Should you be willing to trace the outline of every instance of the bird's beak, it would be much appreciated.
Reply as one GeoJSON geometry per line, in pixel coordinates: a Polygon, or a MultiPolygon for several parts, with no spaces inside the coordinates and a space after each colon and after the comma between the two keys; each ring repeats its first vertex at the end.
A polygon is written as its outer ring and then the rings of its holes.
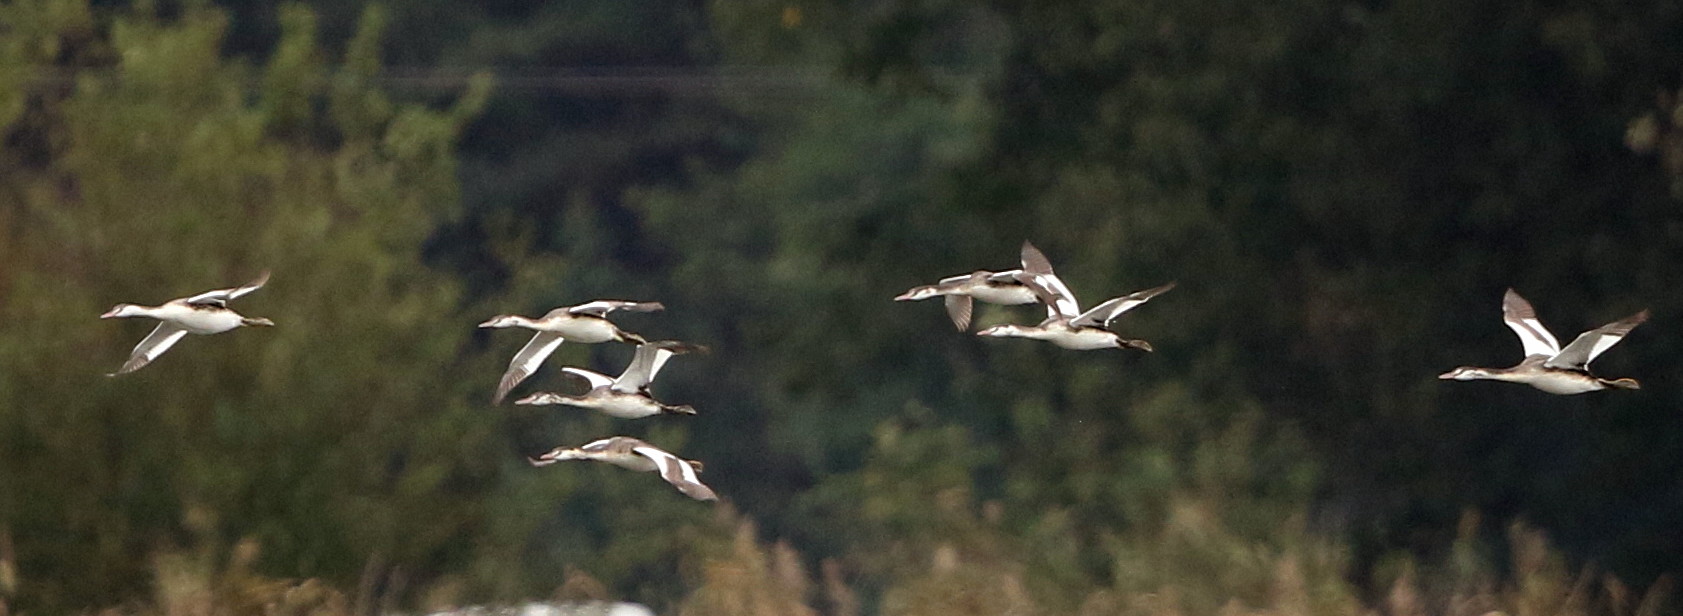
{"type": "Polygon", "coordinates": [[[551,394],[541,392],[529,395],[514,402],[515,405],[535,405],[540,400],[545,398],[551,394]]]}
{"type": "Polygon", "coordinates": [[[102,315],[98,318],[103,319],[116,318],[118,310],[117,308],[113,308],[102,315]]]}

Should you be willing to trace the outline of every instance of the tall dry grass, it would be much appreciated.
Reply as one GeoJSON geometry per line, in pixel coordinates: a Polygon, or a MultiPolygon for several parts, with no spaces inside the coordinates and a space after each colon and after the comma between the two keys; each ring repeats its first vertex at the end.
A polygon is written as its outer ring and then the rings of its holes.
{"type": "MultiPolygon", "coordinates": [[[[1047,584],[1029,549],[1011,549],[1022,538],[1005,536],[932,545],[918,562],[908,562],[883,575],[871,575],[846,559],[822,561],[815,576],[804,557],[786,542],[761,540],[752,521],[727,509],[706,524],[718,535],[698,543],[683,570],[690,592],[675,602],[662,605],[657,598],[617,597],[582,566],[570,569],[551,597],[562,600],[630,599],[654,603],[660,612],[685,616],[1231,616],[1660,616],[1673,608],[1665,579],[1640,592],[1612,577],[1572,567],[1541,531],[1516,522],[1507,528],[1505,550],[1479,550],[1476,516],[1467,516],[1452,554],[1439,563],[1393,559],[1390,576],[1373,588],[1357,588],[1336,544],[1292,539],[1276,547],[1259,547],[1227,534],[1209,517],[1189,510],[1155,531],[1117,540],[1110,581],[1086,584],[1047,584]],[[1158,567],[1146,574],[1138,558],[1156,559],[1158,567]],[[1492,552],[1506,552],[1505,562],[1497,562],[1492,552]]],[[[261,547],[247,539],[223,551],[204,547],[161,552],[151,562],[155,580],[151,598],[100,612],[104,616],[346,616],[392,612],[392,596],[377,596],[374,584],[349,592],[320,581],[267,578],[253,570],[261,547]]],[[[8,614],[5,600],[18,580],[0,537],[0,616],[8,614]]],[[[1001,529],[995,512],[978,514],[971,529],[1001,529]]],[[[414,597],[438,596],[427,589],[415,589],[414,597]]]]}
{"type": "MultiPolygon", "coordinates": [[[[897,572],[878,589],[861,588],[836,561],[824,562],[821,580],[812,581],[789,545],[756,543],[747,524],[739,531],[730,556],[710,563],[678,613],[687,616],[764,616],[820,614],[851,616],[862,612],[858,597],[868,593],[878,598],[865,612],[891,616],[1637,616],[1659,616],[1672,607],[1664,580],[1641,592],[1590,569],[1572,570],[1563,554],[1551,546],[1544,533],[1520,523],[1509,525],[1506,541],[1507,562],[1464,560],[1474,553],[1476,518],[1469,516],[1454,556],[1464,562],[1419,563],[1403,560],[1392,578],[1375,588],[1360,588],[1349,582],[1351,570],[1326,570],[1335,545],[1250,552],[1251,563],[1232,565],[1244,572],[1211,568],[1198,575],[1167,561],[1161,565],[1188,577],[1143,588],[1129,578],[1083,587],[1053,587],[1035,582],[1037,571],[1020,554],[962,549],[951,543],[935,546],[920,565],[897,572]],[[1218,589],[1237,580],[1241,591],[1223,595],[1218,589]]],[[[1171,561],[1178,555],[1158,553],[1171,561]]]]}

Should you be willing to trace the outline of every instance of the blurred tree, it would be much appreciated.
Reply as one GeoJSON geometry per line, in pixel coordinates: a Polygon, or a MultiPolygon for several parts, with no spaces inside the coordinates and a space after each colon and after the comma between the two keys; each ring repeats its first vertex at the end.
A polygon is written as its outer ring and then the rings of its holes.
{"type": "Polygon", "coordinates": [[[147,585],[148,553],[181,539],[187,518],[227,545],[246,537],[261,547],[260,570],[349,582],[365,569],[379,581],[398,569],[415,581],[460,568],[471,558],[498,475],[515,462],[494,439],[494,420],[456,394],[481,388],[437,375],[465,364],[494,374],[495,362],[459,358],[467,334],[457,284],[419,264],[421,244],[458,206],[453,145],[486,98],[488,82],[476,81],[454,105],[438,110],[392,102],[375,86],[382,13],[369,12],[340,62],[330,62],[316,46],[313,14],[294,6],[283,12],[283,33],[269,62],[258,68],[220,57],[226,18],[202,5],[95,13],[84,0],[53,0],[0,6],[0,73],[9,83],[0,99],[6,147],[0,153],[0,225],[6,236],[0,285],[0,372],[0,524],[17,533],[18,610],[69,611],[119,602],[147,585]],[[270,286],[238,302],[245,314],[273,318],[278,328],[187,340],[140,373],[105,379],[151,324],[92,320],[102,307],[122,301],[150,303],[247,280],[263,268],[275,271],[270,286]]]}
{"type": "MultiPolygon", "coordinates": [[[[1327,470],[1316,520],[1357,537],[1364,563],[1393,548],[1442,549],[1466,505],[1488,510],[1493,521],[1521,515],[1550,530],[1567,548],[1641,581],[1681,566],[1683,534],[1658,522],[1683,511],[1683,493],[1668,479],[1683,470],[1677,391],[1667,388],[1634,396],[1547,397],[1509,387],[1441,385],[1430,376],[1456,364],[1511,361],[1517,347],[1497,321],[1501,288],[1514,285],[1534,297],[1562,337],[1647,306],[1659,314],[1678,311],[1679,220],[1660,173],[1618,147],[1624,124],[1676,78],[1683,11],[1665,2],[1592,8],[1429,2],[1378,6],[1308,0],[1265,5],[1237,2],[958,3],[934,2],[800,2],[801,11],[840,22],[809,28],[883,95],[942,101],[964,98],[948,89],[926,87],[955,68],[953,32],[987,26],[1002,50],[974,105],[987,111],[975,154],[948,170],[917,174],[896,186],[929,201],[884,213],[873,229],[909,230],[915,245],[837,251],[824,272],[896,257],[894,271],[963,272],[926,266],[953,236],[991,237],[996,257],[966,254],[965,267],[1001,267],[1018,237],[1035,239],[1088,301],[1174,279],[1182,286],[1119,323],[1150,334],[1160,353],[1113,369],[1096,358],[1013,347],[978,364],[985,383],[930,379],[926,403],[981,426],[1019,414],[1042,425],[1085,420],[1083,431],[1113,445],[1146,437],[1119,422],[1154,382],[1227,403],[1189,405],[1190,421],[1218,427],[1229,408],[1265,408],[1263,425],[1298,429],[1327,470]]],[[[1597,366],[1605,373],[1663,375],[1675,370],[1671,342],[1640,332],[1597,366]]],[[[938,374],[938,368],[869,381],[878,392],[938,374]]],[[[1057,487],[1061,462],[1027,475],[1057,487]]]]}
{"type": "MultiPolygon", "coordinates": [[[[1558,398],[1496,384],[1438,384],[1435,372],[1463,363],[1506,362],[1517,349],[1497,320],[1501,288],[1512,284],[1532,297],[1562,336],[1649,305],[1657,318],[1599,364],[1608,374],[1676,373],[1674,345],[1655,332],[1676,311],[1682,225],[1665,176],[1618,147],[1627,118],[1649,108],[1683,59],[1680,8],[1659,2],[1603,7],[1447,3],[406,2],[354,19],[356,3],[324,3],[321,24],[300,9],[231,1],[236,19],[193,4],[114,19],[70,0],[0,6],[0,524],[17,530],[25,607],[76,607],[129,596],[145,579],[138,556],[205,521],[228,541],[252,536],[264,547],[258,572],[384,584],[401,568],[439,599],[530,596],[575,568],[622,595],[700,613],[750,603],[797,611],[810,591],[791,551],[765,556],[747,528],[702,515],[650,477],[580,464],[540,472],[503,473],[514,456],[611,432],[646,437],[708,463],[707,482],[885,613],[928,612],[943,596],[971,595],[1027,612],[1205,613],[1243,603],[1272,613],[1353,613],[1349,576],[1414,589],[1407,575],[1386,577],[1398,547],[1423,553],[1476,533],[1459,524],[1468,506],[1489,511],[1485,537],[1524,516],[1567,546],[1641,583],[1683,566],[1679,391],[1649,377],[1638,394],[1558,398]],[[694,420],[629,425],[554,409],[476,409],[517,340],[469,338],[461,323],[495,312],[535,311],[601,296],[662,300],[670,314],[627,318],[631,330],[714,347],[713,355],[676,360],[656,387],[702,410],[694,420]],[[1027,238],[1042,246],[1086,303],[1164,282],[1182,283],[1117,323],[1158,352],[1073,352],[952,332],[935,305],[896,305],[887,300],[907,286],[1016,262],[1016,246],[1027,238]],[[276,282],[240,304],[282,326],[190,341],[148,370],[111,383],[90,377],[143,332],[75,320],[118,300],[151,301],[241,280],[272,266],[276,282]],[[506,78],[494,101],[470,95],[452,106],[394,103],[391,87],[422,99],[453,94],[464,67],[494,67],[506,78]],[[385,69],[374,36],[388,20],[385,69]],[[1354,550],[1325,545],[1324,537],[1352,537],[1354,550]],[[485,377],[442,381],[440,369],[485,377]]],[[[617,371],[623,348],[564,346],[553,361],[617,371]]],[[[982,325],[1038,318],[1037,308],[982,308],[982,325]]],[[[553,370],[534,376],[535,389],[561,382],[553,370]]]]}
{"type": "Polygon", "coordinates": [[[1655,108],[1641,114],[1631,121],[1625,133],[1625,144],[1634,152],[1654,155],[1664,170],[1671,178],[1671,191],[1674,198],[1683,199],[1683,134],[1679,130],[1679,125],[1683,123],[1683,106],[1677,93],[1663,90],[1657,97],[1655,108]]]}

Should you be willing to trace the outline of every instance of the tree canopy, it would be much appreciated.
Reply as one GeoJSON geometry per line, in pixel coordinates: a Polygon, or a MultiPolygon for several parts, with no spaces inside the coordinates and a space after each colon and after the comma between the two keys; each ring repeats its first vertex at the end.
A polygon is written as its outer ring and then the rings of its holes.
{"type": "MultiPolygon", "coordinates": [[[[268,604],[335,614],[548,596],[636,599],[680,614],[1057,614],[1656,613],[1663,576],[1683,571],[1683,422],[1670,316],[1682,312],[1675,95],[1683,59],[1683,9],[1663,3],[1575,7],[1531,3],[1103,2],[502,2],[90,4],[87,0],[33,0],[0,7],[0,406],[0,612],[50,613],[118,606],[173,613],[201,586],[230,614],[268,604]],[[617,421],[570,409],[487,404],[498,373],[526,337],[472,325],[495,313],[533,314],[598,298],[663,301],[665,313],[613,316],[629,331],[709,345],[711,354],[676,357],[654,387],[662,399],[696,406],[697,417],[617,421]],[[895,293],[954,274],[1012,268],[1025,238],[1042,248],[1086,304],[1175,280],[1179,286],[1116,322],[1156,352],[1086,352],[955,332],[935,302],[892,303],[895,293]],[[1595,365],[1599,374],[1641,378],[1643,390],[1558,398],[1515,385],[1446,383],[1432,377],[1459,364],[1508,365],[1519,356],[1498,308],[1503,288],[1520,289],[1562,339],[1646,307],[1656,316],[1595,365]],[[115,302],[153,303],[247,280],[267,268],[272,282],[234,305],[278,327],[187,339],[144,371],[106,379],[150,325],[92,318],[115,302]],[[523,456],[621,433],[706,462],[705,478],[728,502],[713,508],[683,499],[658,480],[599,464],[528,468],[523,456]],[[1581,571],[1606,571],[1621,581],[1586,587],[1581,571]]],[[[559,365],[617,373],[631,355],[625,346],[567,344],[519,391],[572,390],[559,365]]],[[[1040,308],[979,305],[978,325],[1037,321],[1040,308]]]]}

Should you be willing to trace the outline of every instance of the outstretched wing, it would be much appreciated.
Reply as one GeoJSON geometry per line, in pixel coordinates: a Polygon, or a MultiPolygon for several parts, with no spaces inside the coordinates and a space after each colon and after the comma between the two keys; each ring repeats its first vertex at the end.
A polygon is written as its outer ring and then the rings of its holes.
{"type": "Polygon", "coordinates": [[[949,316],[958,330],[962,332],[968,329],[973,313],[973,299],[968,295],[949,294],[944,297],[944,304],[949,316]]]}
{"type": "Polygon", "coordinates": [[[512,359],[507,370],[501,379],[492,400],[493,404],[499,404],[513,388],[537,370],[541,365],[561,344],[564,340],[560,335],[552,332],[538,332],[512,359]]]}
{"type": "Polygon", "coordinates": [[[1554,335],[1543,326],[1536,316],[1532,305],[1509,287],[1504,296],[1503,303],[1503,316],[1505,324],[1517,334],[1521,341],[1526,356],[1542,355],[1551,357],[1560,353],[1561,349],[1554,335]]]}
{"type": "Polygon", "coordinates": [[[987,281],[995,283],[1010,283],[1016,281],[1018,275],[1022,270],[1018,269],[1016,270],[1009,270],[998,272],[994,272],[987,276],[987,281]]]}
{"type": "Polygon", "coordinates": [[[131,351],[130,357],[120,369],[106,376],[114,376],[135,371],[147,365],[166,351],[186,334],[186,330],[168,321],[163,321],[131,351]]]}
{"type": "Polygon", "coordinates": [[[1038,284],[1045,291],[1038,290],[1034,291],[1049,308],[1049,317],[1056,316],[1071,318],[1078,316],[1080,312],[1078,303],[1074,295],[1055,273],[1048,259],[1035,247],[1026,240],[1021,248],[1022,273],[1015,277],[1032,289],[1038,284]]]}
{"type": "Polygon", "coordinates": [[[1639,313],[1626,318],[1580,334],[1577,338],[1543,365],[1552,368],[1581,369],[1602,353],[1622,340],[1625,335],[1649,318],[1649,312],[1645,310],[1639,313]]]}
{"type": "Polygon", "coordinates": [[[1070,321],[1072,326],[1080,326],[1086,324],[1108,326],[1109,322],[1124,313],[1175,287],[1176,283],[1172,282],[1158,287],[1107,300],[1070,321]]]}
{"type": "Polygon", "coordinates": [[[644,343],[638,346],[631,362],[626,369],[612,384],[614,390],[625,393],[636,393],[649,384],[672,355],[697,351],[706,348],[675,341],[667,340],[644,343]]]}
{"type": "Polygon", "coordinates": [[[586,369],[568,366],[561,369],[566,374],[585,379],[589,384],[592,389],[608,386],[614,384],[614,379],[603,374],[586,369]]]}
{"type": "Polygon", "coordinates": [[[1018,281],[1036,295],[1047,310],[1047,316],[1041,326],[1056,320],[1071,318],[1062,313],[1058,305],[1059,298],[1055,292],[1047,286],[1043,277],[1025,272],[1017,275],[1018,281]]]}
{"type": "Polygon", "coordinates": [[[226,302],[250,293],[264,286],[270,277],[270,272],[266,269],[256,279],[241,286],[233,288],[212,290],[184,299],[185,303],[192,304],[206,304],[224,306],[226,302]]]}
{"type": "Polygon", "coordinates": [[[608,437],[587,443],[577,448],[580,451],[596,453],[608,451],[612,449],[618,444],[624,441],[630,441],[634,444],[643,442],[625,437],[608,437]]]}
{"type": "Polygon", "coordinates": [[[634,452],[646,457],[654,462],[661,477],[684,494],[694,499],[706,501],[717,500],[717,495],[708,487],[700,482],[695,469],[686,461],[665,451],[649,445],[633,447],[634,452]]]}
{"type": "Polygon", "coordinates": [[[663,310],[664,306],[658,302],[638,302],[615,300],[598,300],[574,306],[566,309],[569,314],[584,314],[598,316],[605,316],[610,312],[621,310],[636,312],[650,312],[663,310]]]}
{"type": "Polygon", "coordinates": [[[611,437],[591,442],[577,448],[557,447],[538,456],[528,458],[529,463],[533,466],[540,467],[549,465],[560,461],[584,458],[580,453],[601,453],[609,450],[619,441],[626,437],[611,437]]]}

